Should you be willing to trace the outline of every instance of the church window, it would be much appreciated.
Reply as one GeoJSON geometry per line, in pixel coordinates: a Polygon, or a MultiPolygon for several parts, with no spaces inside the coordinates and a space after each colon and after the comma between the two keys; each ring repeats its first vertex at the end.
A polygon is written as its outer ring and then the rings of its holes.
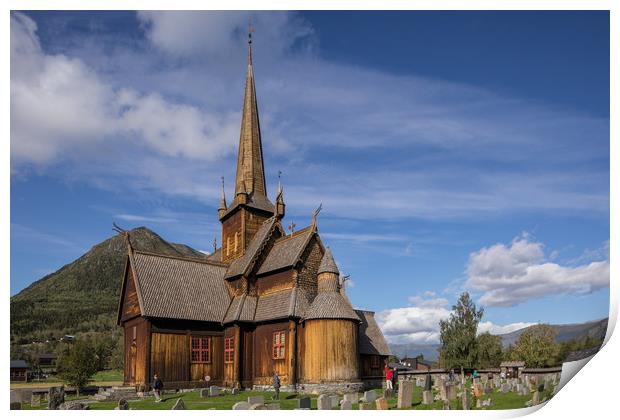
{"type": "Polygon", "coordinates": [[[211,356],[210,352],[211,344],[211,337],[192,337],[191,340],[192,345],[191,350],[191,359],[192,363],[211,363],[211,356]]]}
{"type": "Polygon", "coordinates": [[[285,359],[285,353],[286,333],[283,331],[273,332],[272,349],[272,359],[285,359]]]}
{"type": "Polygon", "coordinates": [[[380,357],[376,355],[372,355],[374,356],[371,356],[371,369],[375,369],[380,368],[380,357]]]}
{"type": "Polygon", "coordinates": [[[234,361],[234,337],[225,337],[224,361],[226,363],[233,363],[234,361]]]}

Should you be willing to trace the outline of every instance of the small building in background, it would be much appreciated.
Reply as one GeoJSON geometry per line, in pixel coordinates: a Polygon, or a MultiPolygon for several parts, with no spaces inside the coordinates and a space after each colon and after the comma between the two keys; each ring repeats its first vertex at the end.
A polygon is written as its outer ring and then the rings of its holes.
{"type": "Polygon", "coordinates": [[[500,364],[500,373],[504,373],[506,378],[518,378],[522,372],[525,367],[525,362],[521,361],[505,361],[500,364]]]}
{"type": "Polygon", "coordinates": [[[28,363],[24,360],[10,360],[10,382],[27,382],[28,378],[28,363]]]}

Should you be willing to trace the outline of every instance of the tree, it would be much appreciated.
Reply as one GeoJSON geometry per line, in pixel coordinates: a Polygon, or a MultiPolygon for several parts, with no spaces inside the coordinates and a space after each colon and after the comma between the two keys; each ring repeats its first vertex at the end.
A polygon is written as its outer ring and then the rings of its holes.
{"type": "Polygon", "coordinates": [[[555,341],[557,333],[556,329],[547,324],[540,324],[527,328],[519,337],[515,345],[513,352],[513,357],[524,362],[527,368],[538,368],[552,366],[555,362],[559,351],[559,347],[555,341]]]}
{"type": "Polygon", "coordinates": [[[97,372],[98,361],[95,354],[95,350],[89,341],[85,340],[78,340],[63,353],[57,362],[58,371],[58,375],[67,385],[76,387],[78,393],[81,388],[88,384],[92,375],[97,372]]]}
{"type": "Polygon", "coordinates": [[[476,366],[480,368],[484,368],[499,367],[503,357],[503,350],[501,337],[486,332],[479,335],[477,339],[477,354],[478,358],[476,366]]]}
{"type": "Polygon", "coordinates": [[[477,359],[477,329],[484,312],[482,308],[478,310],[467,292],[463,292],[459,298],[457,304],[452,307],[452,312],[447,320],[440,320],[440,333],[441,347],[440,356],[443,367],[448,369],[460,367],[475,367],[477,359]]]}

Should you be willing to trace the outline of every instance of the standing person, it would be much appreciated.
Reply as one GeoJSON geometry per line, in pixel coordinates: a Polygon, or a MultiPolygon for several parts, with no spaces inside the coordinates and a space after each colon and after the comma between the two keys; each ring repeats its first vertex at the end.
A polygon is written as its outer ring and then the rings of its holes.
{"type": "Polygon", "coordinates": [[[449,373],[449,381],[452,382],[454,381],[455,374],[454,369],[451,369],[449,373]]]}
{"type": "Polygon", "coordinates": [[[393,383],[392,381],[393,377],[393,373],[392,371],[387,364],[386,364],[384,368],[386,384],[386,390],[393,390],[393,383]]]}
{"type": "Polygon", "coordinates": [[[273,375],[272,382],[275,392],[274,396],[271,398],[275,400],[279,400],[280,385],[280,379],[277,373],[277,372],[274,371],[273,375]]]}
{"type": "Polygon", "coordinates": [[[154,396],[155,398],[155,402],[161,402],[161,391],[163,388],[163,383],[161,379],[159,377],[157,373],[155,373],[154,376],[153,384],[152,384],[154,396]]]}
{"type": "Polygon", "coordinates": [[[395,389],[397,388],[398,382],[398,372],[395,366],[392,371],[392,388],[395,389]]]}

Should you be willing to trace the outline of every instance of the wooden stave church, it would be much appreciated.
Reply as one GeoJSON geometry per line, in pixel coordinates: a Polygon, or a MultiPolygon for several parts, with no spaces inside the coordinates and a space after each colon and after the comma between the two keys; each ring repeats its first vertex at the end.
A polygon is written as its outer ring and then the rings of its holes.
{"type": "Polygon", "coordinates": [[[218,214],[222,227],[222,246],[204,259],[190,259],[160,255],[134,250],[128,237],[128,248],[116,323],[124,329],[124,384],[148,388],[154,374],[158,373],[167,388],[187,388],[214,385],[226,387],[258,388],[269,386],[274,371],[279,373],[283,387],[304,390],[351,390],[380,385],[390,350],[372,312],[353,309],[340,279],[338,268],[329,249],[324,247],[318,232],[315,214],[310,226],[286,235],[281,223],[286,211],[280,182],[274,206],[266,194],[262,145],[254,79],[250,38],[248,49],[248,61],[235,185],[235,196],[230,206],[226,204],[223,184],[218,214]]]}

